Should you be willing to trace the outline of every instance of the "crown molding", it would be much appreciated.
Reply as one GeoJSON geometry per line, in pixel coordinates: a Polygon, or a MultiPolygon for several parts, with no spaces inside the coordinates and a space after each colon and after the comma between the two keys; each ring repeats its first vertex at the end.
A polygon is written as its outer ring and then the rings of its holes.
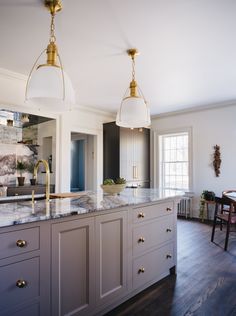
{"type": "Polygon", "coordinates": [[[97,115],[104,116],[109,118],[114,119],[116,114],[113,113],[115,112],[111,112],[98,109],[88,105],[84,106],[86,105],[77,105],[73,108],[72,106],[72,112],[73,110],[76,111],[76,110],[79,111],[89,112],[97,115]]]}
{"type": "Polygon", "coordinates": [[[0,77],[6,78],[9,79],[15,79],[19,80],[24,81],[26,82],[27,80],[27,76],[16,72],[14,72],[10,70],[2,68],[0,68],[0,77]]]}
{"type": "Polygon", "coordinates": [[[196,112],[200,112],[209,110],[218,109],[226,107],[236,106],[236,100],[232,100],[228,101],[221,102],[215,103],[213,103],[205,105],[196,106],[189,108],[175,111],[164,113],[153,115],[151,118],[152,120],[160,118],[166,118],[164,117],[174,116],[192,113],[196,112]]]}

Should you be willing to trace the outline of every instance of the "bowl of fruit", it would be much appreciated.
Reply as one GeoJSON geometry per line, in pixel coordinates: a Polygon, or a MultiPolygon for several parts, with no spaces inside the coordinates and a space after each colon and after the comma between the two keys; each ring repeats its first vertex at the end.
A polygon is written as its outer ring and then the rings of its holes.
{"type": "Polygon", "coordinates": [[[121,190],[122,192],[126,186],[126,180],[123,178],[118,178],[114,180],[112,179],[105,179],[102,184],[101,187],[105,193],[113,195],[120,194],[121,190]]]}

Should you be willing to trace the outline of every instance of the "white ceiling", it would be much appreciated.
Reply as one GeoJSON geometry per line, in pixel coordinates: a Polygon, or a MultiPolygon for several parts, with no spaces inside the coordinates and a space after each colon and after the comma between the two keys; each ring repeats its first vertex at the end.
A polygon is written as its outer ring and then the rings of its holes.
{"type": "MultiPolygon", "coordinates": [[[[131,78],[131,63],[125,52],[128,48],[137,47],[141,53],[136,62],[136,78],[146,98],[149,102],[152,114],[158,114],[186,108],[236,100],[236,0],[63,0],[63,9],[56,17],[56,34],[58,47],[66,71],[70,76],[76,91],[78,104],[112,112],[116,112],[131,78]]],[[[28,74],[37,56],[48,44],[50,17],[41,0],[0,0],[0,67],[24,74],[28,74]]]]}

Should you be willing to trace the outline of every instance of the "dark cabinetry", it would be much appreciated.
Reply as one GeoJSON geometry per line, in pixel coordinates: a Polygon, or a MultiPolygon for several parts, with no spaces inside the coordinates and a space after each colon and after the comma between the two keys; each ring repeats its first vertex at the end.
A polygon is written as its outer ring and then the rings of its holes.
{"type": "Polygon", "coordinates": [[[109,178],[114,179],[118,177],[124,177],[127,181],[127,186],[135,186],[150,187],[150,130],[145,128],[139,129],[132,129],[118,127],[114,122],[110,123],[103,124],[104,148],[104,162],[103,166],[104,170],[104,179],[109,178]]]}

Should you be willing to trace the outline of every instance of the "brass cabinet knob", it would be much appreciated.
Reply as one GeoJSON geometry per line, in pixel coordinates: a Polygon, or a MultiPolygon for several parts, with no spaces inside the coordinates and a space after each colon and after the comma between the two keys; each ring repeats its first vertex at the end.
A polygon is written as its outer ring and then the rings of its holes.
{"type": "Polygon", "coordinates": [[[139,268],[138,273],[141,274],[139,273],[144,273],[145,272],[145,268],[144,267],[140,267],[142,268],[139,268]]]}
{"type": "Polygon", "coordinates": [[[171,254],[167,254],[166,257],[166,259],[172,258],[172,255],[171,254]]]}
{"type": "Polygon", "coordinates": [[[17,280],[16,285],[18,288],[25,288],[27,286],[27,282],[24,280],[17,280]]]}
{"type": "Polygon", "coordinates": [[[145,216],[146,215],[142,212],[141,211],[138,215],[138,218],[144,218],[145,216]]]}
{"type": "Polygon", "coordinates": [[[169,227],[168,229],[167,227],[166,232],[171,232],[172,231],[169,227]]]}
{"type": "Polygon", "coordinates": [[[168,207],[167,206],[166,211],[172,211],[172,208],[168,207]]]}
{"type": "Polygon", "coordinates": [[[27,246],[27,242],[24,240],[17,240],[16,243],[17,247],[22,248],[27,246]]]}
{"type": "Polygon", "coordinates": [[[139,243],[144,243],[145,242],[145,238],[144,237],[140,237],[138,240],[139,243]]]}

